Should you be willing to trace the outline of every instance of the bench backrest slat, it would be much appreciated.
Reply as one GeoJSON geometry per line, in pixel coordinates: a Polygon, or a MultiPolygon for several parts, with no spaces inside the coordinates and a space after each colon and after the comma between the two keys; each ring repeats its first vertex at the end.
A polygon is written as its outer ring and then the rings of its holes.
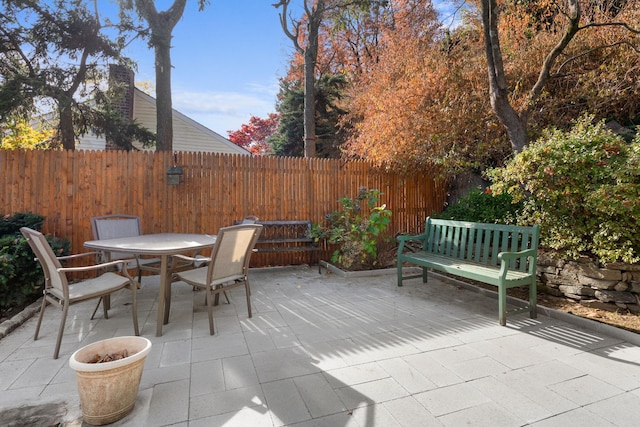
{"type": "MultiPolygon", "coordinates": [[[[466,261],[470,261],[490,266],[499,266],[498,253],[503,252],[516,252],[532,248],[537,248],[539,235],[539,226],[530,227],[499,224],[489,224],[427,218],[425,229],[427,237],[423,244],[423,250],[432,253],[466,261]]],[[[527,263],[512,260],[510,267],[521,271],[526,271],[528,267],[527,263]]]]}
{"type": "MultiPolygon", "coordinates": [[[[263,230],[258,241],[258,245],[277,243],[312,243],[313,239],[311,234],[312,228],[312,222],[309,220],[294,220],[288,221],[284,220],[262,221],[259,220],[254,223],[263,225],[263,230]]],[[[236,223],[240,223],[238,220],[236,223]]]]}

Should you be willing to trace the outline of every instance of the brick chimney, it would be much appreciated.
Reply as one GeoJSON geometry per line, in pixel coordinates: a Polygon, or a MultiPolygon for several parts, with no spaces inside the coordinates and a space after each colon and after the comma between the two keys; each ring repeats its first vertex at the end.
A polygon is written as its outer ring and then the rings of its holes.
{"type": "MultiPolygon", "coordinates": [[[[109,87],[112,88],[116,85],[120,86],[118,93],[121,95],[117,99],[113,101],[115,109],[120,111],[125,122],[129,123],[133,121],[134,83],[134,71],[125,66],[117,64],[109,64],[109,87]]],[[[114,150],[119,148],[107,137],[105,149],[108,150],[114,150]]]]}

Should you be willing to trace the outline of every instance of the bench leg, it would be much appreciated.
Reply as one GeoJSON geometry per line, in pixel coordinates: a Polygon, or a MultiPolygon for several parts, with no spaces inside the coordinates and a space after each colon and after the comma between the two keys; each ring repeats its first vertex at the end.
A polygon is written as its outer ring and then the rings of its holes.
{"type": "Polygon", "coordinates": [[[428,271],[427,267],[421,267],[422,269],[422,279],[423,283],[427,283],[428,277],[428,271]]]}
{"type": "Polygon", "coordinates": [[[397,261],[397,286],[399,287],[403,286],[402,283],[402,275],[403,277],[402,270],[402,263],[401,261],[397,261]]]}
{"type": "Polygon", "coordinates": [[[529,296],[530,318],[532,319],[536,319],[537,317],[537,286],[535,278],[534,278],[532,282],[529,286],[529,296]]]}
{"type": "Polygon", "coordinates": [[[499,322],[501,326],[506,326],[506,316],[507,318],[506,309],[506,286],[498,286],[499,318],[499,322]]]}

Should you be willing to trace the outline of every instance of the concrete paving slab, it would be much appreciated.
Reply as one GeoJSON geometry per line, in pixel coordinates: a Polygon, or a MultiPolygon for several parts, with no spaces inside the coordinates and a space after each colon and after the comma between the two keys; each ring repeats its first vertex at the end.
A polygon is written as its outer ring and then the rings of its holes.
{"type": "MultiPolygon", "coordinates": [[[[506,328],[498,325],[495,295],[433,274],[427,285],[415,278],[398,289],[393,273],[361,278],[318,273],[315,267],[302,266],[251,270],[253,318],[248,318],[243,290],[230,291],[231,304],[224,302],[214,309],[216,335],[210,336],[203,292],[194,292],[183,283],[173,283],[170,321],[161,337],[155,337],[158,276],[144,276],[138,307],[142,335],[152,340],[153,348],[146,360],[135,409],[114,426],[334,426],[344,427],[469,425],[482,426],[629,426],[638,424],[633,408],[640,404],[640,344],[639,336],[541,308],[538,319],[529,319],[526,314],[509,317],[506,328]]],[[[44,425],[43,411],[50,413],[45,425],[81,426],[81,414],[74,373],[68,366],[69,356],[77,349],[97,340],[133,333],[126,295],[115,296],[108,320],[100,312],[90,321],[94,301],[71,306],[59,360],[51,359],[61,312],[48,307],[39,339],[34,342],[35,316],[12,328],[0,341],[0,420],[11,425],[44,425]]]]}

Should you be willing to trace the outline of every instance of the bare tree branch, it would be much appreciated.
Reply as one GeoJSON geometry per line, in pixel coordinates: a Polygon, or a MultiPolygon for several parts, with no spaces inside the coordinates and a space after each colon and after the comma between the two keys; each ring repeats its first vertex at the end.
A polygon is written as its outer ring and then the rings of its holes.
{"type": "Polygon", "coordinates": [[[302,54],[305,52],[300,45],[298,39],[300,31],[300,22],[295,20],[288,16],[288,12],[287,12],[290,0],[282,0],[278,3],[273,4],[274,8],[278,8],[282,7],[282,11],[279,15],[280,24],[285,34],[293,43],[294,47],[298,53],[302,54]],[[292,32],[289,27],[289,23],[288,18],[290,18],[291,25],[295,26],[295,31],[292,32]]]}
{"type": "Polygon", "coordinates": [[[627,45],[636,52],[640,53],[640,50],[630,43],[626,41],[622,41],[610,44],[598,46],[571,57],[565,60],[558,68],[557,72],[550,76],[555,78],[562,74],[563,68],[572,62],[578,59],[596,51],[604,49],[612,48],[623,45],[627,45]]]}

